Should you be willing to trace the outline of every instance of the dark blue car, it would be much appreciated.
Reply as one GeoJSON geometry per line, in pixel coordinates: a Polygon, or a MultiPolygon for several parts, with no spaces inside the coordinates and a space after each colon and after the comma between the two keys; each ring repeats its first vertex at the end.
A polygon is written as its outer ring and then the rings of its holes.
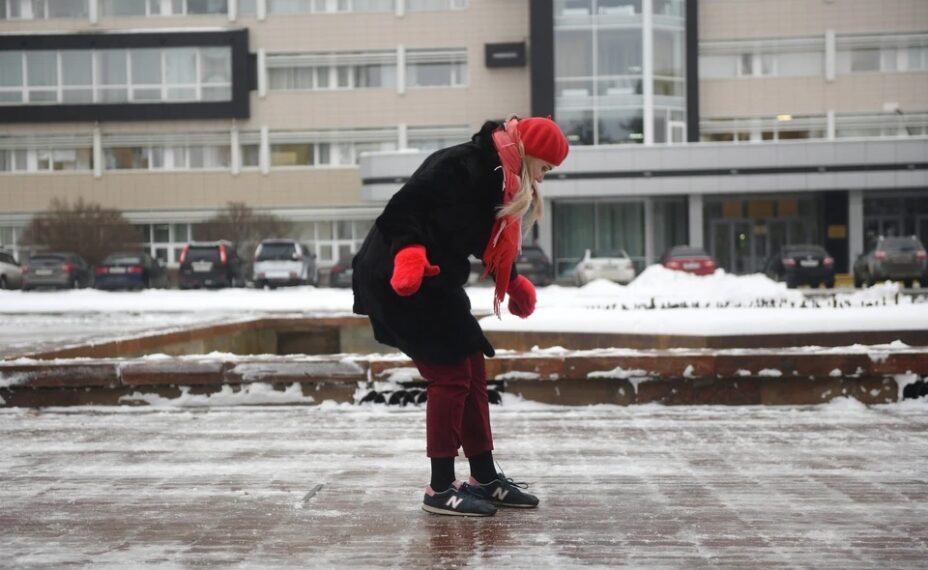
{"type": "Polygon", "coordinates": [[[167,288],[169,284],[167,275],[159,262],[146,253],[116,253],[109,256],[97,266],[95,272],[94,287],[103,290],[139,290],[147,288],[167,288]]]}

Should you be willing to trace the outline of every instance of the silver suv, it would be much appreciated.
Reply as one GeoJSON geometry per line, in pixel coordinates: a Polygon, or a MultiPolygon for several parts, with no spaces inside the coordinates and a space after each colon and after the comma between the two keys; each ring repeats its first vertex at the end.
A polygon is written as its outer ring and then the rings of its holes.
{"type": "Polygon", "coordinates": [[[318,273],[316,265],[316,257],[304,244],[292,239],[268,239],[261,242],[257,247],[254,255],[253,278],[254,286],[258,288],[294,285],[318,285],[318,273]]]}
{"type": "Polygon", "coordinates": [[[21,287],[22,279],[22,274],[20,265],[16,262],[11,254],[5,251],[0,251],[0,289],[12,289],[21,287]]]}
{"type": "Polygon", "coordinates": [[[880,281],[889,280],[893,281],[902,280],[905,288],[911,288],[915,280],[919,280],[921,287],[928,287],[928,255],[924,246],[915,235],[903,237],[886,237],[880,236],[871,250],[858,258],[853,265],[853,276],[855,287],[860,287],[864,285],[872,285],[880,281]]]}

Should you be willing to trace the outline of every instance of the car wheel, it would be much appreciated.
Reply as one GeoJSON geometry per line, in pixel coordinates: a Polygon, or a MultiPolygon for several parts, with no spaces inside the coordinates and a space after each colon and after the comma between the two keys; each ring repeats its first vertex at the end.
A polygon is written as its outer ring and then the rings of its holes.
{"type": "Polygon", "coordinates": [[[910,279],[903,279],[903,284],[905,289],[911,289],[913,285],[913,279],[909,278],[910,279]]]}
{"type": "MultiPolygon", "coordinates": [[[[829,289],[833,289],[835,287],[835,283],[834,279],[830,279],[825,282],[825,287],[829,289]]],[[[856,282],[855,285],[856,287],[856,282]]]]}
{"type": "Polygon", "coordinates": [[[0,276],[0,290],[5,290],[8,288],[8,284],[6,276],[0,276]]]}
{"type": "Polygon", "coordinates": [[[786,281],[787,288],[792,289],[794,289],[798,287],[798,282],[796,279],[792,278],[787,278],[786,281]]]}

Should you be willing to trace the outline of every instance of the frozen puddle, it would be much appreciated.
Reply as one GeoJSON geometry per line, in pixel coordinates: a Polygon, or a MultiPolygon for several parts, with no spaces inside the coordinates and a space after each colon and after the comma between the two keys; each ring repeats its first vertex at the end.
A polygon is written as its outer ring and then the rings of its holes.
{"type": "MultiPolygon", "coordinates": [[[[712,568],[727,567],[918,568],[928,557],[928,402],[923,400],[868,407],[845,398],[817,407],[696,407],[630,406],[556,407],[517,401],[507,394],[503,406],[493,408],[498,461],[511,477],[531,482],[543,505],[535,511],[503,511],[489,520],[464,520],[426,514],[418,507],[428,474],[424,450],[424,408],[322,404],[316,407],[176,409],[130,408],[72,408],[37,412],[21,409],[0,409],[0,557],[11,567],[175,568],[440,567],[569,567],[712,568]]],[[[458,461],[458,476],[466,476],[466,461],[458,461]]]]}

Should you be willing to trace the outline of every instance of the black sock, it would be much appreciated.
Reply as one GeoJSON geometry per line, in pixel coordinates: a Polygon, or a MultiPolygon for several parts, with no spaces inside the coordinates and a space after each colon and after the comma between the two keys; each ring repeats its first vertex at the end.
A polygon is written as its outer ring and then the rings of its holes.
{"type": "Polygon", "coordinates": [[[498,477],[494,463],[492,451],[488,451],[469,458],[471,472],[471,476],[479,482],[485,484],[494,480],[498,477]]]}
{"type": "Polygon", "coordinates": [[[454,457],[447,458],[431,458],[431,480],[430,485],[433,491],[440,493],[450,488],[455,479],[454,468],[454,457]]]}

